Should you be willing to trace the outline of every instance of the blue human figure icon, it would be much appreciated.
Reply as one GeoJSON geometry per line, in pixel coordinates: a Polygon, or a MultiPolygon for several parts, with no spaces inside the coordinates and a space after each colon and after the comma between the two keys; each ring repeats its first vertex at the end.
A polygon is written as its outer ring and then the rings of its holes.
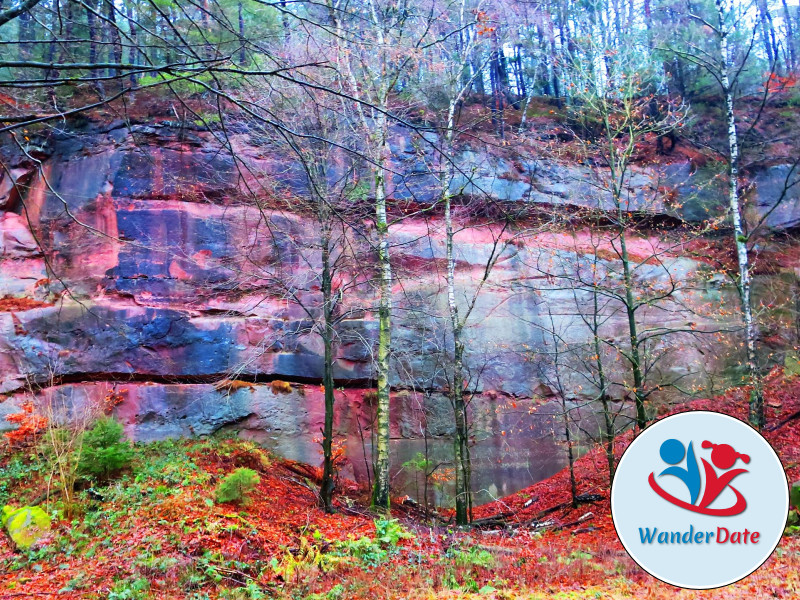
{"type": "Polygon", "coordinates": [[[701,483],[700,472],[691,441],[687,451],[684,447],[683,443],[676,439],[668,439],[661,444],[660,451],[660,457],[668,464],[673,465],[662,471],[659,476],[668,475],[676,476],[684,482],[688,489],[690,494],[690,503],[694,505],[700,493],[701,483]],[[686,468],[677,466],[686,456],[686,468]]]}

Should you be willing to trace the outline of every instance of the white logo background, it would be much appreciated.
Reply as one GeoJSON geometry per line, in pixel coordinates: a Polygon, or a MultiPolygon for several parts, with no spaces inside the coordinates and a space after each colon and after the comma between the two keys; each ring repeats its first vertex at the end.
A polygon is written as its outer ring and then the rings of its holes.
{"type": "MultiPolygon", "coordinates": [[[[674,586],[696,589],[711,589],[732,583],[750,574],[768,558],[779,542],[785,527],[789,505],[788,482],[779,459],[767,441],[750,426],[730,416],[708,411],[692,411],[671,416],[654,423],[637,437],[623,454],[614,477],[611,495],[612,518],[622,544],[633,559],[648,573],[674,586]],[[737,476],[730,484],[741,492],[747,501],[747,507],[741,514],[733,516],[712,516],[695,513],[670,503],[655,492],[648,483],[649,473],[655,473],[657,484],[676,498],[689,502],[687,487],[678,477],[658,475],[668,466],[660,456],[660,445],[667,439],[677,439],[686,446],[692,442],[703,482],[706,476],[701,457],[711,464],[711,449],[700,448],[705,439],[715,444],[729,444],[738,452],[749,455],[751,461],[745,465],[740,459],[732,468],[745,468],[748,472],[737,476]],[[642,543],[639,528],[684,533],[691,527],[696,531],[713,531],[716,535],[707,543],[642,543]],[[730,532],[747,530],[760,532],[758,542],[744,544],[716,543],[717,527],[726,527],[730,532]]],[[[727,488],[708,508],[725,508],[735,504],[735,494],[727,488]]]]}

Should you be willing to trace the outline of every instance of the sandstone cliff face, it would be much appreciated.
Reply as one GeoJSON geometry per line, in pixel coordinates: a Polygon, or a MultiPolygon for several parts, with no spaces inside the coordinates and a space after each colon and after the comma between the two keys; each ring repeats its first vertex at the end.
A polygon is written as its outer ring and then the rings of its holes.
{"type": "MultiPolygon", "coordinates": [[[[311,217],[268,204],[257,206],[244,190],[262,189],[268,180],[270,193],[290,197],[307,191],[302,174],[287,156],[266,155],[245,131],[235,135],[236,160],[218,146],[211,134],[162,126],[128,128],[119,123],[89,131],[57,134],[35,153],[42,168],[8,144],[0,192],[0,391],[9,395],[0,405],[0,416],[13,410],[31,385],[44,398],[66,398],[73,405],[96,402],[115,389],[124,398],[115,411],[134,439],[149,440],[170,436],[207,434],[234,427],[294,458],[316,462],[322,410],[322,345],[312,331],[312,315],[274,286],[275,264],[283,275],[310,283],[303,296],[313,306],[315,257],[303,240],[313,240],[317,229],[311,217]],[[225,378],[249,381],[234,388],[216,385],[225,378]],[[291,381],[291,391],[276,390],[270,380],[291,381]]],[[[552,442],[560,411],[535,351],[548,352],[547,330],[556,328],[566,341],[584,341],[589,334],[576,318],[576,304],[587,300],[551,284],[541,265],[563,269],[582,253],[580,238],[537,231],[507,244],[471,320],[468,364],[479,392],[473,407],[477,443],[485,445],[477,485],[496,483],[497,460],[506,462],[501,493],[530,483],[535,447],[542,476],[560,467],[560,453],[552,442]]],[[[424,317],[444,308],[435,300],[443,285],[444,235],[440,217],[406,219],[391,229],[398,280],[394,291],[396,308],[393,436],[398,465],[421,448],[422,432],[444,441],[451,428],[436,356],[440,346],[435,318],[424,317]]],[[[542,160],[514,161],[465,149],[458,160],[471,177],[453,184],[463,194],[487,193],[499,201],[536,204],[561,210],[607,205],[589,167],[542,160]]],[[[364,452],[369,453],[371,358],[376,328],[369,267],[351,276],[359,283],[340,301],[347,314],[339,326],[335,374],[340,391],[338,430],[346,440],[352,473],[364,474],[364,452]]],[[[688,163],[634,171],[632,178],[632,207],[671,221],[704,218],[717,208],[712,186],[692,178],[688,163]],[[688,199],[680,208],[653,203],[653,191],[665,186],[688,199]]],[[[704,265],[667,250],[663,264],[640,270],[653,287],[681,281],[680,299],[693,309],[731,296],[730,290],[703,276],[704,265]]],[[[435,201],[435,178],[426,170],[425,151],[397,129],[391,143],[396,172],[391,195],[423,205],[435,201]]],[[[459,286],[468,291],[482,271],[495,241],[490,227],[465,229],[457,239],[459,286]]],[[[672,376],[722,368],[723,352],[707,351],[717,342],[684,336],[681,352],[666,357],[660,368],[672,376]]],[[[643,311],[646,320],[667,325],[721,326],[719,319],[673,312],[643,311]]],[[[769,217],[772,227],[793,226],[799,219],[798,195],[769,217]]],[[[575,408],[592,393],[575,375],[565,377],[575,408]]],[[[624,337],[624,314],[610,311],[606,328],[608,336],[624,337]]],[[[634,255],[646,256],[659,239],[640,237],[632,242],[634,255]]],[[[771,190],[782,172],[778,167],[759,176],[758,189],[771,190]]],[[[756,203],[762,210],[770,204],[766,195],[756,203]]],[[[591,423],[591,410],[583,407],[585,423],[591,423]]]]}

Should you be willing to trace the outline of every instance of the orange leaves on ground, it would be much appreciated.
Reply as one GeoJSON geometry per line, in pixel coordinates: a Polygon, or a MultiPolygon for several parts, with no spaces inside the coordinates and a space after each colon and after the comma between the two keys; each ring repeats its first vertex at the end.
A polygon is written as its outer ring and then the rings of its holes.
{"type": "MultiPolygon", "coordinates": [[[[394,504],[393,512],[417,537],[400,543],[391,558],[368,569],[346,564],[330,572],[318,571],[303,581],[287,580],[266,565],[290,555],[297,557],[304,539],[326,553],[339,541],[375,535],[374,515],[367,510],[368,493],[346,480],[340,481],[342,492],[335,497],[338,514],[328,515],[319,507],[314,485],[320,469],[270,457],[253,444],[236,439],[205,445],[195,441],[175,442],[190,445],[179,461],[169,465],[173,480],[161,479],[160,470],[155,470],[146,487],[125,496],[109,495],[102,508],[120,520],[107,543],[95,543],[92,555],[77,553],[38,563],[44,570],[34,570],[30,565],[6,574],[0,568],[0,590],[24,582],[24,593],[46,595],[66,588],[80,573],[85,574],[87,587],[58,597],[83,598],[87,588],[107,593],[113,581],[147,577],[152,598],[186,598],[185,576],[214,556],[231,576],[250,578],[276,598],[298,597],[321,596],[340,585],[350,600],[378,598],[451,598],[452,583],[500,588],[497,598],[560,597],[626,597],[681,600],[709,597],[702,592],[677,591],[647,575],[628,557],[617,538],[610,518],[606,456],[599,447],[575,461],[579,494],[598,494],[601,499],[571,509],[569,472],[565,470],[518,493],[491,504],[474,507],[475,518],[512,512],[512,529],[458,531],[442,525],[427,526],[413,518],[421,513],[413,502],[394,504]],[[210,495],[217,481],[240,466],[257,470],[261,480],[247,509],[237,512],[212,502],[210,495]],[[160,572],[140,556],[145,552],[157,552],[157,558],[175,566],[160,572]],[[493,559],[490,567],[461,566],[456,562],[489,554],[493,559]],[[131,510],[131,498],[147,498],[131,510]],[[536,516],[565,502],[564,508],[536,516]],[[177,485],[174,475],[187,478],[177,485]]],[[[769,428],[764,434],[780,454],[792,482],[800,477],[800,377],[788,378],[775,370],[765,380],[769,428]]],[[[795,537],[782,541],[783,554],[774,556],[752,576],[725,589],[725,597],[736,600],[770,597],[793,599],[800,588],[800,544],[795,537]]],[[[746,420],[748,390],[736,389],[715,398],[691,402],[662,412],[702,409],[718,410],[746,420]]],[[[436,485],[453,480],[453,468],[439,468],[431,478],[436,485]]],[[[206,579],[198,583],[197,592],[218,598],[219,588],[206,579]]],[[[12,419],[35,425],[33,405],[29,405],[12,419]]],[[[67,537],[75,535],[74,524],[62,520],[56,524],[57,532],[67,537]]],[[[13,559],[12,551],[0,535],[0,561],[13,559]]],[[[629,442],[631,433],[619,437],[615,455],[620,456],[629,442]]],[[[126,392],[122,389],[109,392],[111,402],[126,392]]],[[[224,586],[242,585],[226,578],[224,586]]]]}

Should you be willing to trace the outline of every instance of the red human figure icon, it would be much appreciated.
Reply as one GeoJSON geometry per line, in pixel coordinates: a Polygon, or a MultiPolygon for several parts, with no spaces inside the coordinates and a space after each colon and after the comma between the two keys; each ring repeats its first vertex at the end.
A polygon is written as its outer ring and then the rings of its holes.
{"type": "MultiPolygon", "coordinates": [[[[749,471],[740,468],[725,472],[718,476],[715,470],[705,459],[701,459],[705,472],[705,490],[699,506],[706,509],[730,483],[736,476],[749,471]]],[[[747,465],[750,461],[750,456],[739,453],[731,446],[726,444],[715,444],[707,440],[702,442],[701,447],[705,449],[712,448],[711,459],[714,466],[722,470],[730,469],[739,458],[747,465]]],[[[728,514],[738,514],[746,508],[746,501],[737,489],[730,486],[731,490],[736,494],[737,501],[733,509],[740,509],[728,514]]]]}

